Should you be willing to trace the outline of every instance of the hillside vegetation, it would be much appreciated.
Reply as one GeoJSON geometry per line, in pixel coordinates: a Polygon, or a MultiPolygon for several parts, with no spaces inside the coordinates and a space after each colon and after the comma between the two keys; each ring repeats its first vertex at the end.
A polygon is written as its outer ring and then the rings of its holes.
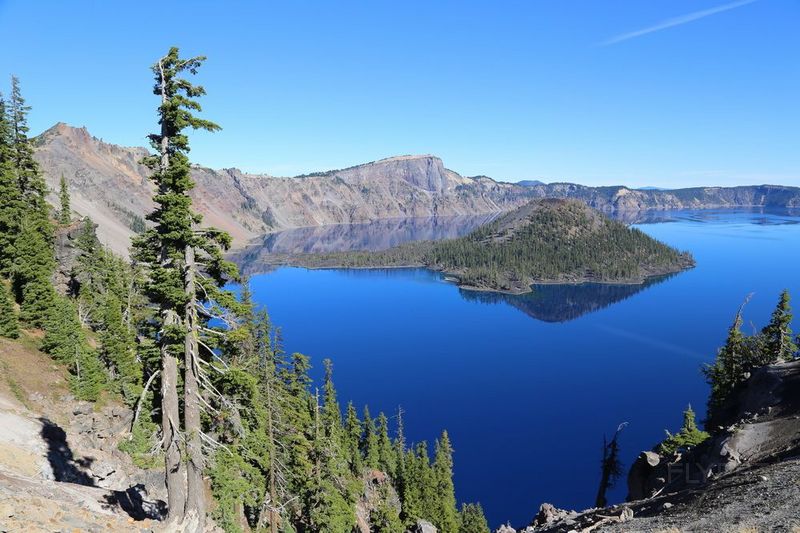
{"type": "Polygon", "coordinates": [[[636,229],[610,219],[579,201],[550,199],[531,202],[476,230],[464,237],[450,240],[412,243],[377,252],[350,252],[293,257],[292,263],[312,267],[380,267],[423,266],[444,272],[456,278],[461,286],[509,292],[528,292],[532,283],[553,282],[564,283],[593,282],[641,283],[648,277],[676,272],[694,265],[691,256],[671,248],[636,229]]]}

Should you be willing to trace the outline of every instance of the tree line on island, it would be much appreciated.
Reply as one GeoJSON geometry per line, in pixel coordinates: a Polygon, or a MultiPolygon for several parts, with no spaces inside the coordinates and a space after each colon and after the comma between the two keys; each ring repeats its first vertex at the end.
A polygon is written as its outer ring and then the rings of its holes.
{"type": "Polygon", "coordinates": [[[160,130],[149,137],[155,154],[144,160],[153,173],[155,210],[147,217],[149,224],[132,246],[133,262],[114,255],[99,243],[92,220],[73,220],[67,184],[62,177],[59,191],[60,209],[54,212],[46,202],[47,188],[33,155],[27,124],[28,108],[13,77],[10,100],[0,99],[0,327],[3,337],[37,339],[34,330],[43,330],[40,348],[68,370],[70,389],[76,398],[88,401],[117,398],[135,411],[130,433],[119,446],[141,467],[164,469],[168,496],[168,525],[188,531],[203,531],[208,513],[225,531],[349,532],[360,526],[378,532],[402,532],[424,519],[445,533],[487,533],[489,529],[479,504],[457,506],[452,475],[454,450],[445,430],[430,449],[426,442],[406,443],[401,411],[392,425],[384,412],[373,418],[365,406],[361,416],[350,402],[343,417],[333,380],[332,363],[326,360],[321,393],[309,376],[309,357],[284,351],[280,332],[264,310],[253,304],[247,282],[239,278],[236,267],[222,257],[231,240],[224,232],[201,225],[201,216],[192,209],[187,129],[218,130],[218,125],[195,116],[204,90],[181,76],[196,73],[204,57],[182,58],[174,47],[153,66],[160,130]],[[78,254],[65,287],[56,287],[55,235],[71,231],[78,254]],[[238,295],[226,287],[232,282],[242,282],[238,295]],[[207,483],[214,502],[205,501],[207,483]]]}
{"type": "Polygon", "coordinates": [[[533,201],[475,230],[465,237],[439,241],[412,242],[383,251],[355,251],[334,253],[297,255],[286,259],[288,263],[310,267],[377,268],[382,267],[423,266],[444,272],[455,277],[461,286],[517,293],[529,292],[531,284],[538,282],[600,282],[641,283],[647,278],[676,272],[692,266],[694,261],[688,253],[678,251],[656,240],[639,230],[610,219],[577,200],[546,199],[533,201]]]}

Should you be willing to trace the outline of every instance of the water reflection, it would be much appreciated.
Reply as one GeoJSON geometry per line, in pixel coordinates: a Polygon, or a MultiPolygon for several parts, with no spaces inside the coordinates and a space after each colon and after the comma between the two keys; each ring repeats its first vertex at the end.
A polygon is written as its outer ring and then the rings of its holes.
{"type": "Polygon", "coordinates": [[[266,235],[255,240],[247,247],[232,254],[229,258],[239,265],[242,273],[250,275],[270,271],[274,265],[285,262],[287,257],[303,254],[323,253],[359,250],[381,250],[412,241],[449,239],[466,235],[478,227],[497,218],[498,213],[485,215],[419,218],[386,219],[362,224],[343,224],[291,229],[266,235]]]}
{"type": "MultiPolygon", "coordinates": [[[[250,276],[271,271],[277,265],[292,264],[292,257],[307,254],[360,250],[381,250],[411,241],[448,239],[462,236],[495,219],[499,214],[473,216],[388,219],[363,224],[333,225],[293,229],[266,235],[253,241],[250,246],[233,253],[230,258],[238,264],[242,273],[250,276]]],[[[612,305],[672,276],[651,279],[640,285],[621,285],[588,283],[576,285],[536,285],[532,293],[517,295],[460,290],[463,299],[487,303],[505,303],[517,308],[532,318],[547,322],[565,322],[612,305]]],[[[775,226],[799,224],[800,209],[765,208],[623,211],[612,213],[611,217],[631,225],[678,223],[721,225],[733,228],[737,225],[775,226]]],[[[742,239],[741,231],[737,229],[732,236],[742,239]]]]}
{"type": "Polygon", "coordinates": [[[505,303],[514,307],[531,317],[546,322],[557,323],[570,321],[588,313],[594,312],[626,299],[649,287],[662,282],[676,274],[651,278],[641,284],[613,284],[587,283],[567,285],[561,284],[534,284],[532,292],[520,295],[513,295],[500,293],[465,290],[461,289],[460,294],[466,300],[490,304],[505,303]]]}

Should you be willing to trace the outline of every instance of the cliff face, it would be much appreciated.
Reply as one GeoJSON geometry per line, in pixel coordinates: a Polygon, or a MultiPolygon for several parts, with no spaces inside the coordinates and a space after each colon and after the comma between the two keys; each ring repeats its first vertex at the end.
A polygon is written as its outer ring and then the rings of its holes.
{"type": "MultiPolygon", "coordinates": [[[[229,231],[237,245],[266,232],[289,228],[349,223],[360,223],[389,218],[446,216],[491,213],[506,210],[522,204],[532,193],[524,187],[496,182],[487,178],[465,178],[445,168],[440,158],[425,155],[395,157],[345,169],[292,178],[247,174],[235,169],[214,170],[197,166],[191,170],[197,185],[192,194],[196,207],[204,216],[205,222],[229,231]]],[[[129,238],[143,226],[145,215],[152,210],[152,185],[148,179],[149,170],[138,162],[148,153],[145,149],[116,146],[95,138],[84,128],[75,128],[59,122],[36,139],[36,156],[52,191],[57,191],[59,178],[63,175],[69,184],[73,209],[83,215],[89,215],[99,226],[98,234],[102,241],[121,253],[127,250],[129,238]]]]}
{"type": "MultiPolygon", "coordinates": [[[[197,186],[192,193],[196,208],[205,216],[205,222],[228,231],[238,246],[259,235],[281,229],[339,224],[364,223],[383,219],[486,214],[510,210],[534,198],[576,198],[597,209],[608,212],[635,212],[647,209],[672,209],[745,206],[800,207],[800,188],[767,186],[670,190],[632,190],[625,187],[589,187],[566,183],[545,184],[533,181],[516,184],[499,182],[485,176],[465,177],[445,168],[441,159],[430,155],[394,157],[352,167],[290,178],[244,173],[236,169],[215,170],[197,166],[191,170],[197,186]]],[[[59,178],[63,175],[69,184],[74,211],[89,216],[98,224],[99,239],[119,253],[127,253],[130,236],[144,227],[144,216],[152,210],[150,171],[138,162],[147,154],[147,149],[112,145],[94,137],[84,128],[75,128],[60,122],[36,138],[36,156],[52,191],[57,191],[59,178]]]]}

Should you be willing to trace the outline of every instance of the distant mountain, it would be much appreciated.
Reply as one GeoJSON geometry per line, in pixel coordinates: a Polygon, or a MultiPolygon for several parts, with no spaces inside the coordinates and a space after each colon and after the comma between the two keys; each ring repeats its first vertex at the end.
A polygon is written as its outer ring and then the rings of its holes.
{"type": "Polygon", "coordinates": [[[640,187],[636,188],[636,190],[645,191],[662,191],[671,190],[669,189],[660,187],[650,186],[642,186],[644,187],[640,187]]]}
{"type": "MultiPolygon", "coordinates": [[[[255,236],[281,229],[349,223],[361,223],[390,218],[424,217],[497,213],[515,208],[534,198],[576,198],[599,210],[614,211],[749,206],[800,207],[800,189],[794,187],[762,186],[723,188],[718,187],[671,190],[633,190],[622,186],[590,187],[567,183],[544,183],[533,181],[516,184],[499,182],[485,176],[465,177],[445,167],[440,158],[429,155],[413,156],[409,155],[385,159],[344,169],[327,171],[291,178],[244,173],[236,169],[215,170],[199,166],[192,167],[192,176],[198,184],[193,193],[196,208],[204,215],[206,222],[226,230],[233,236],[235,245],[242,245],[255,236]]],[[[138,163],[148,150],[140,147],[123,147],[107,143],[93,136],[85,129],[59,123],[36,138],[36,156],[52,191],[58,190],[58,182],[62,174],[68,182],[74,210],[83,215],[90,215],[98,225],[98,234],[103,242],[119,252],[126,253],[130,237],[144,228],[144,216],[153,209],[148,169],[138,163]]]]}
{"type": "Polygon", "coordinates": [[[516,184],[525,187],[529,187],[541,185],[545,185],[545,183],[541,181],[537,180],[523,180],[516,182],[516,184]]]}

